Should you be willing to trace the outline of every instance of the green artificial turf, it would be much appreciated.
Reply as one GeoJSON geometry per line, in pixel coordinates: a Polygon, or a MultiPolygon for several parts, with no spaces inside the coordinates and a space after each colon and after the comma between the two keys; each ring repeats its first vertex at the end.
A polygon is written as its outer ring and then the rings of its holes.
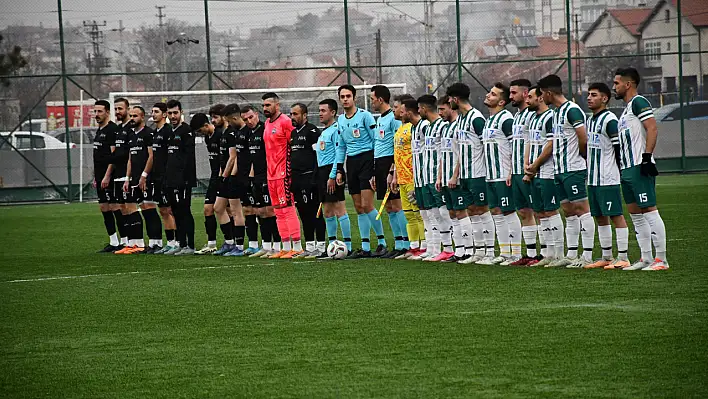
{"type": "MultiPolygon", "coordinates": [[[[668,176],[658,178],[658,204],[668,230],[668,251],[671,270],[664,272],[638,272],[470,266],[386,260],[301,262],[210,257],[122,256],[94,253],[105,245],[105,230],[96,204],[49,205],[0,207],[0,397],[162,398],[193,397],[486,397],[708,397],[708,253],[704,246],[708,225],[708,175],[668,176]]],[[[198,244],[204,244],[200,199],[193,200],[198,244]]],[[[637,259],[636,241],[630,234],[630,258],[637,259]]],[[[351,218],[357,246],[356,218],[351,218]]]]}

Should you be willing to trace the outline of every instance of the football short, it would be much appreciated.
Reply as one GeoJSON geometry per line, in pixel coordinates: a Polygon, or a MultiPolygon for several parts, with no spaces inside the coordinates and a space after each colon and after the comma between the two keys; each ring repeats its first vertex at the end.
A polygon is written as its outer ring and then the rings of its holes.
{"type": "Polygon", "coordinates": [[[641,174],[641,167],[638,165],[625,169],[621,170],[621,187],[625,203],[630,204],[635,203],[641,208],[646,208],[656,206],[656,197],[655,186],[656,176],[646,176],[641,174]]]}
{"type": "Polygon", "coordinates": [[[478,177],[480,178],[461,179],[461,185],[464,191],[471,195],[471,200],[470,205],[479,206],[488,206],[487,191],[487,184],[484,177],[478,177]]]}
{"type": "Polygon", "coordinates": [[[294,201],[299,204],[305,204],[315,202],[319,203],[319,195],[316,182],[316,172],[300,175],[293,175],[290,190],[294,201]]]}
{"type": "Polygon", "coordinates": [[[123,192],[123,187],[124,181],[112,181],[113,199],[112,203],[119,204],[125,204],[127,197],[127,193],[123,192]]]}
{"type": "Polygon", "coordinates": [[[222,179],[217,189],[217,196],[228,199],[239,199],[242,191],[237,177],[233,176],[229,176],[228,178],[222,179]]]}
{"type": "Polygon", "coordinates": [[[620,185],[611,185],[607,186],[588,186],[588,197],[591,215],[594,217],[603,216],[618,216],[623,214],[621,192],[620,185]]]}
{"type": "Polygon", "coordinates": [[[191,203],[191,195],[192,187],[183,187],[181,188],[172,188],[166,189],[166,195],[168,200],[171,207],[179,207],[179,205],[185,202],[191,203]]]}
{"type": "MultiPolygon", "coordinates": [[[[394,157],[392,156],[374,158],[375,170],[376,193],[378,201],[383,199],[388,188],[387,180],[389,176],[389,172],[394,162],[394,157]]],[[[401,198],[399,193],[390,192],[388,200],[395,200],[401,198]]]]}
{"type": "Polygon", "coordinates": [[[427,208],[427,209],[438,208],[444,206],[445,204],[442,193],[437,191],[434,184],[427,184],[423,189],[424,202],[427,208]]]}
{"type": "Polygon", "coordinates": [[[532,182],[531,195],[532,200],[531,205],[532,209],[536,212],[548,212],[557,210],[559,207],[560,201],[557,196],[557,191],[554,179],[533,178],[532,182]]]}
{"type": "Polygon", "coordinates": [[[285,179],[276,179],[272,180],[268,180],[268,189],[271,201],[274,207],[285,207],[293,205],[292,195],[289,191],[289,187],[286,187],[286,183],[285,179]]]}
{"type": "Polygon", "coordinates": [[[415,211],[415,212],[419,211],[419,207],[417,204],[417,196],[416,199],[416,204],[412,204],[409,200],[409,193],[415,190],[413,183],[409,183],[407,184],[399,184],[399,192],[402,204],[402,209],[405,211],[415,211]]]}
{"type": "Polygon", "coordinates": [[[414,189],[416,201],[418,206],[419,210],[426,210],[431,208],[431,206],[427,206],[425,202],[425,198],[426,196],[424,187],[415,187],[414,189]]]}
{"type": "Polygon", "coordinates": [[[216,200],[218,188],[221,182],[222,178],[211,178],[208,185],[205,196],[204,204],[213,205],[216,200]]]}
{"type": "Polygon", "coordinates": [[[253,179],[249,177],[247,181],[241,180],[240,188],[243,192],[240,198],[243,207],[254,207],[257,205],[257,201],[253,193],[253,179]]]}
{"type": "Polygon", "coordinates": [[[101,188],[101,180],[97,178],[96,179],[97,184],[96,189],[98,201],[100,203],[117,203],[114,197],[114,184],[112,180],[106,189],[101,188]]]}
{"type": "Polygon", "coordinates": [[[151,193],[153,197],[153,201],[157,203],[160,208],[165,208],[170,206],[169,198],[168,194],[164,189],[161,181],[156,181],[151,183],[152,187],[151,193]]]}
{"type": "Polygon", "coordinates": [[[255,177],[253,181],[252,190],[253,196],[256,203],[255,207],[264,207],[271,206],[270,196],[267,181],[264,176],[263,178],[255,177]]]}
{"type": "Polygon", "coordinates": [[[161,193],[155,189],[160,185],[149,181],[146,184],[146,188],[143,194],[144,199],[143,200],[144,203],[153,204],[157,204],[161,196],[161,193]]]}
{"type": "Polygon", "coordinates": [[[134,186],[130,185],[127,192],[124,192],[124,198],[126,204],[140,204],[144,202],[144,192],[138,186],[134,186]]]}
{"type": "Polygon", "coordinates": [[[319,200],[324,203],[334,203],[345,200],[344,185],[339,185],[335,184],[335,190],[333,194],[328,193],[327,188],[327,183],[329,179],[329,175],[332,169],[332,165],[326,165],[318,168],[317,173],[317,188],[319,196],[319,200]]]}
{"type": "Polygon", "coordinates": [[[573,202],[585,199],[587,198],[586,184],[587,182],[587,170],[579,170],[581,171],[576,171],[558,174],[555,175],[555,183],[557,187],[558,196],[562,203],[567,201],[573,202]]]}
{"type": "Polygon", "coordinates": [[[515,208],[518,210],[526,208],[531,208],[531,182],[527,183],[523,181],[524,175],[516,174],[512,174],[512,195],[515,208]]]}
{"type": "Polygon", "coordinates": [[[505,181],[495,181],[493,182],[487,182],[487,195],[490,208],[500,208],[502,212],[512,212],[516,210],[512,202],[512,189],[507,185],[505,181]]]}
{"type": "Polygon", "coordinates": [[[360,194],[362,190],[372,190],[370,181],[374,174],[374,165],[373,150],[347,157],[346,166],[348,186],[350,194],[355,195],[360,194]]]}
{"type": "Polygon", "coordinates": [[[448,210],[465,210],[469,204],[472,197],[465,192],[459,184],[456,188],[452,189],[446,186],[442,188],[442,194],[443,200],[448,210]]]}

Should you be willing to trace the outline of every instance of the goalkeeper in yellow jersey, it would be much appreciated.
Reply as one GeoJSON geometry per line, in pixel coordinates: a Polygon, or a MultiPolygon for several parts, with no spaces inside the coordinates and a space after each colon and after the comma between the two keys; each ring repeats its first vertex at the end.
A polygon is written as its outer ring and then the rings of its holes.
{"type": "MultiPolygon", "coordinates": [[[[390,190],[400,192],[402,206],[407,223],[407,230],[411,248],[405,253],[395,259],[404,259],[418,255],[422,248],[426,247],[424,235],[425,230],[418,206],[415,201],[412,165],[411,132],[412,128],[411,122],[404,121],[403,125],[396,130],[394,137],[394,172],[390,179],[390,190]]],[[[403,101],[414,99],[410,95],[404,94],[394,98],[394,117],[401,121],[404,111],[403,101]]]]}

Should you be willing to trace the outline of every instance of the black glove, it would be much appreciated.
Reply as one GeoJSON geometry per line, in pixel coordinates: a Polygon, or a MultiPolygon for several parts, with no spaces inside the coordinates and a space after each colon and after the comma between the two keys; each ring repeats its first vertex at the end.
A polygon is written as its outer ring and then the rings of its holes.
{"type": "Polygon", "coordinates": [[[652,161],[652,153],[642,153],[642,161],[640,167],[641,174],[647,176],[657,176],[659,173],[655,165],[652,161]]]}

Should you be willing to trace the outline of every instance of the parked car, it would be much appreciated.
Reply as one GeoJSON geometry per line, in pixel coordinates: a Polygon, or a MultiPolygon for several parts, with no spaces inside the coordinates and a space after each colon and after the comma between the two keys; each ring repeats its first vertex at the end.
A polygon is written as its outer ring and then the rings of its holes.
{"type": "MultiPolygon", "coordinates": [[[[7,132],[0,132],[0,151],[5,150],[12,150],[11,146],[9,146],[6,139],[9,139],[10,143],[18,150],[34,150],[57,149],[66,149],[66,144],[55,138],[45,133],[32,132],[26,131],[16,131],[11,133],[7,132]]],[[[76,148],[76,145],[70,142],[70,148],[76,148]]]]}
{"type": "MultiPolygon", "coordinates": [[[[683,106],[683,120],[701,120],[708,119],[708,101],[696,101],[689,103],[685,103],[683,106]]],[[[680,106],[677,102],[673,104],[669,104],[654,110],[654,115],[658,122],[676,121],[681,119],[680,111],[680,106]]]]}
{"type": "MultiPolygon", "coordinates": [[[[84,127],[83,130],[83,144],[85,145],[93,143],[96,128],[84,127]]],[[[50,136],[55,138],[62,142],[66,142],[66,130],[67,129],[63,128],[58,129],[46,132],[50,136]]],[[[80,133],[81,135],[81,129],[73,127],[69,129],[70,137],[71,137],[70,142],[75,143],[81,143],[80,133]]]]}

